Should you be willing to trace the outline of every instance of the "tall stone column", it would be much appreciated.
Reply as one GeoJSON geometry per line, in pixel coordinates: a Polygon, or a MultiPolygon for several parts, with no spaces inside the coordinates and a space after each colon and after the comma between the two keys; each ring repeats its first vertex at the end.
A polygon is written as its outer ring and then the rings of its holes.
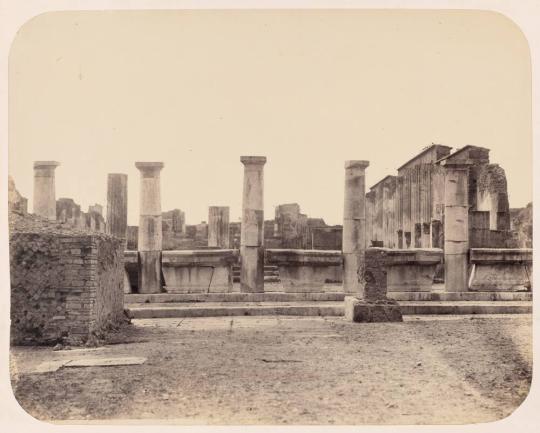
{"type": "Polygon", "coordinates": [[[107,191],[107,208],[106,223],[107,233],[121,239],[126,239],[127,223],[127,174],[108,174],[107,191]]]}
{"type": "Polygon", "coordinates": [[[61,164],[55,161],[54,161],[34,161],[34,186],[33,209],[34,214],[41,216],[50,220],[56,220],[56,207],[55,184],[55,168],[61,164]]]}
{"type": "Polygon", "coordinates": [[[140,214],[138,234],[139,289],[139,293],[160,293],[162,288],[161,273],[162,231],[161,196],[160,189],[160,172],[164,165],[162,162],[136,162],[135,165],[140,171],[141,175],[140,198],[140,214]]]}
{"type": "Polygon", "coordinates": [[[209,208],[208,231],[208,246],[224,249],[229,249],[229,207],[211,206],[209,208]]]}
{"type": "Polygon", "coordinates": [[[468,168],[466,165],[454,164],[445,164],[445,202],[444,225],[444,249],[445,271],[445,291],[452,292],[467,291],[468,283],[468,266],[469,232],[468,216],[469,212],[468,199],[468,168]]]}
{"type": "Polygon", "coordinates": [[[363,278],[365,259],[366,240],[365,231],[365,170],[369,165],[369,161],[360,161],[346,161],[345,166],[345,192],[344,209],[343,232],[343,254],[344,262],[343,287],[345,295],[352,295],[356,296],[360,299],[364,299],[364,283],[363,278]]]}
{"type": "MultiPolygon", "coordinates": [[[[127,174],[108,174],[107,185],[107,202],[106,229],[107,233],[123,241],[123,251],[125,251],[127,246],[127,174]]],[[[127,271],[124,267],[123,289],[125,293],[131,293],[131,288],[127,271]]]]}
{"type": "Polygon", "coordinates": [[[264,292],[264,217],[263,208],[264,204],[263,195],[264,182],[263,181],[263,168],[266,161],[266,157],[260,156],[242,156],[240,160],[244,165],[243,201],[242,206],[241,241],[240,249],[241,259],[241,274],[240,279],[242,292],[264,292]]]}

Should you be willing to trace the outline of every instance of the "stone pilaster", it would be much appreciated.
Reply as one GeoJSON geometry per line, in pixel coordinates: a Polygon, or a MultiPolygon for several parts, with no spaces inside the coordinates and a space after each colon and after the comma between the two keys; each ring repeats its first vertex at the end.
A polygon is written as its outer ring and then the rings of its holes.
{"type": "Polygon", "coordinates": [[[266,157],[260,156],[242,156],[241,161],[244,165],[243,201],[242,206],[241,243],[240,249],[241,259],[241,274],[240,279],[242,292],[264,292],[264,226],[264,199],[263,195],[264,185],[263,167],[266,162],[266,157]]]}
{"type": "Polygon", "coordinates": [[[33,209],[34,214],[35,214],[50,220],[56,220],[56,206],[55,183],[55,168],[61,164],[55,161],[54,161],[36,161],[34,164],[34,186],[33,209]]]}

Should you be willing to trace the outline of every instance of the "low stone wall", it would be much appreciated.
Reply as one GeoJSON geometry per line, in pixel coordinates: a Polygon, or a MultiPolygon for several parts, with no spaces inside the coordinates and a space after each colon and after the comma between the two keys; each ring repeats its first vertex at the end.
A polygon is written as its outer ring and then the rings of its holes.
{"type": "Polygon", "coordinates": [[[76,234],[45,232],[11,232],[10,238],[11,316],[11,344],[52,344],[60,342],[71,344],[82,344],[94,335],[98,335],[121,322],[124,316],[122,283],[123,275],[123,244],[121,240],[100,234],[76,234]]]}
{"type": "Polygon", "coordinates": [[[469,280],[469,290],[476,291],[527,291],[532,290],[532,249],[488,248],[472,248],[470,251],[470,260],[471,268],[469,280]]]}
{"type": "Polygon", "coordinates": [[[315,250],[281,249],[267,249],[265,253],[265,261],[270,265],[278,266],[280,278],[285,292],[322,292],[324,284],[329,280],[332,281],[341,280],[343,259],[341,251],[315,250]]]}
{"type": "Polygon", "coordinates": [[[416,291],[427,292],[431,291],[437,267],[443,260],[443,250],[434,248],[426,249],[415,248],[413,249],[389,249],[387,252],[387,288],[388,292],[407,292],[416,291]]]}
{"type": "Polygon", "coordinates": [[[238,251],[230,249],[222,249],[218,250],[197,250],[163,251],[162,256],[162,270],[164,278],[166,292],[171,293],[215,293],[232,292],[233,286],[233,280],[232,265],[238,263],[238,251]]]}

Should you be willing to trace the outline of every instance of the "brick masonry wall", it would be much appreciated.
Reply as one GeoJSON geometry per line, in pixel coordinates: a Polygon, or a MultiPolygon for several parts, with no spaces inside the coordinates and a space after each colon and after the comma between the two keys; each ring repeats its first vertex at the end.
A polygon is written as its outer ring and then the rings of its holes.
{"type": "Polygon", "coordinates": [[[11,320],[11,344],[53,344],[59,342],[65,342],[71,344],[83,344],[93,335],[98,335],[123,319],[123,292],[122,288],[123,268],[123,241],[101,234],[71,233],[65,230],[42,229],[31,231],[10,231],[11,320]]]}

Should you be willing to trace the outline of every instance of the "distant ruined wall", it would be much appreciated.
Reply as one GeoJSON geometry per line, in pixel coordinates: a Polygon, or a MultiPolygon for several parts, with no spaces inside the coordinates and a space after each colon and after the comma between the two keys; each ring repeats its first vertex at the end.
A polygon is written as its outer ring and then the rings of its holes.
{"type": "Polygon", "coordinates": [[[14,180],[8,175],[8,208],[10,212],[15,212],[24,215],[28,213],[28,200],[20,194],[17,190],[15,186],[14,180]]]}
{"type": "Polygon", "coordinates": [[[69,198],[59,198],[56,202],[56,220],[60,222],[69,224],[72,227],[79,229],[94,231],[102,233],[106,233],[106,222],[102,214],[102,206],[98,204],[89,207],[89,211],[86,213],[81,210],[81,206],[75,203],[73,199],[69,198]]]}

